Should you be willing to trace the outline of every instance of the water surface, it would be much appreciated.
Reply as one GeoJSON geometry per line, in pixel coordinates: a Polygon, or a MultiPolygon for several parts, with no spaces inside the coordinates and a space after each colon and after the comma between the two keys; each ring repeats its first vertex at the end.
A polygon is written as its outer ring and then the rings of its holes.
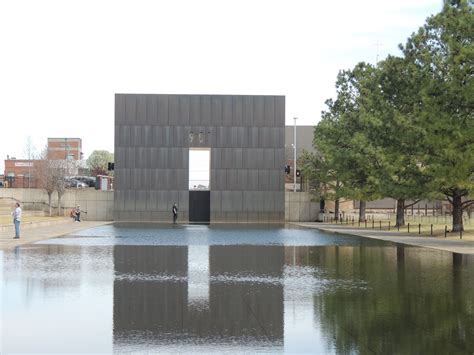
{"type": "Polygon", "coordinates": [[[325,234],[315,230],[279,227],[147,226],[119,224],[105,226],[1,252],[1,353],[22,352],[63,353],[68,352],[241,352],[355,354],[378,353],[419,354],[474,353],[474,261],[472,257],[349,236],[325,234]]]}

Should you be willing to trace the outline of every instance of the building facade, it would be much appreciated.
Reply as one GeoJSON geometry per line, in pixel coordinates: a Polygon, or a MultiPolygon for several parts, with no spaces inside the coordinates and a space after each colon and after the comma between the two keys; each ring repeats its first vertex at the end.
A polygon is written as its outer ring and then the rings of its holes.
{"type": "Polygon", "coordinates": [[[14,159],[7,159],[3,161],[5,165],[4,180],[7,183],[3,186],[14,188],[36,188],[38,183],[36,176],[35,171],[38,165],[42,161],[38,160],[14,159]]]}
{"type": "Polygon", "coordinates": [[[82,140],[79,138],[48,138],[47,145],[47,152],[48,160],[82,160],[82,140]]]}
{"type": "MultiPolygon", "coordinates": [[[[47,160],[53,161],[56,161],[58,167],[66,168],[66,175],[73,175],[77,174],[79,169],[85,167],[85,162],[81,161],[83,156],[82,149],[82,140],[79,138],[47,138],[47,160]]],[[[34,159],[19,159],[7,157],[4,161],[5,168],[3,181],[7,182],[3,186],[14,188],[34,188],[38,187],[37,169],[39,165],[45,162],[46,160],[34,159]]]]}
{"type": "Polygon", "coordinates": [[[178,222],[284,222],[284,198],[285,128],[285,96],[169,95],[117,94],[115,98],[115,170],[114,221],[171,221],[172,204],[176,201],[179,211],[178,222]],[[208,169],[208,183],[194,184],[190,175],[190,153],[200,150],[209,153],[209,163],[202,162],[203,170],[208,169]]]}

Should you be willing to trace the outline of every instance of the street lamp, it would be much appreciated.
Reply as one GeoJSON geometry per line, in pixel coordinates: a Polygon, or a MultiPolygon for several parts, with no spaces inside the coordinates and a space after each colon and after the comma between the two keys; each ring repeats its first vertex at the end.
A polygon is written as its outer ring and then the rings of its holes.
{"type": "Polygon", "coordinates": [[[296,123],[297,117],[294,117],[294,142],[293,146],[294,150],[294,167],[293,171],[294,175],[294,192],[296,192],[296,155],[297,154],[296,151],[296,123]]]}

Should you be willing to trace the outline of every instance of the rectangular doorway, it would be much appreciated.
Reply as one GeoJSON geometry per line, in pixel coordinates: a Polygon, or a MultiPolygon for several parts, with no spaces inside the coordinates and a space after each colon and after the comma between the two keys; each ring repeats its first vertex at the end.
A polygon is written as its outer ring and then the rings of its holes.
{"type": "Polygon", "coordinates": [[[210,148],[190,148],[189,153],[189,223],[210,223],[210,148]]]}

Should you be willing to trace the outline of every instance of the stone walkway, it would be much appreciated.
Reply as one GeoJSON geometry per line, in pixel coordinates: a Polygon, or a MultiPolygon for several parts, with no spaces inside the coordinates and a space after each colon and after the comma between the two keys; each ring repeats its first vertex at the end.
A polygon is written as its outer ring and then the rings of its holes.
{"type": "Polygon", "coordinates": [[[430,248],[463,254],[474,254],[474,240],[460,240],[459,237],[454,237],[444,238],[424,236],[416,236],[398,232],[361,229],[345,225],[339,225],[322,223],[302,222],[293,222],[291,224],[308,228],[313,228],[324,231],[333,233],[346,234],[375,239],[415,246],[430,248]]]}
{"type": "Polygon", "coordinates": [[[11,231],[4,231],[0,232],[0,249],[5,249],[14,247],[21,245],[35,242],[64,235],[86,229],[112,223],[113,222],[92,221],[74,222],[70,220],[64,223],[21,230],[21,239],[13,239],[15,233],[11,231]]]}

